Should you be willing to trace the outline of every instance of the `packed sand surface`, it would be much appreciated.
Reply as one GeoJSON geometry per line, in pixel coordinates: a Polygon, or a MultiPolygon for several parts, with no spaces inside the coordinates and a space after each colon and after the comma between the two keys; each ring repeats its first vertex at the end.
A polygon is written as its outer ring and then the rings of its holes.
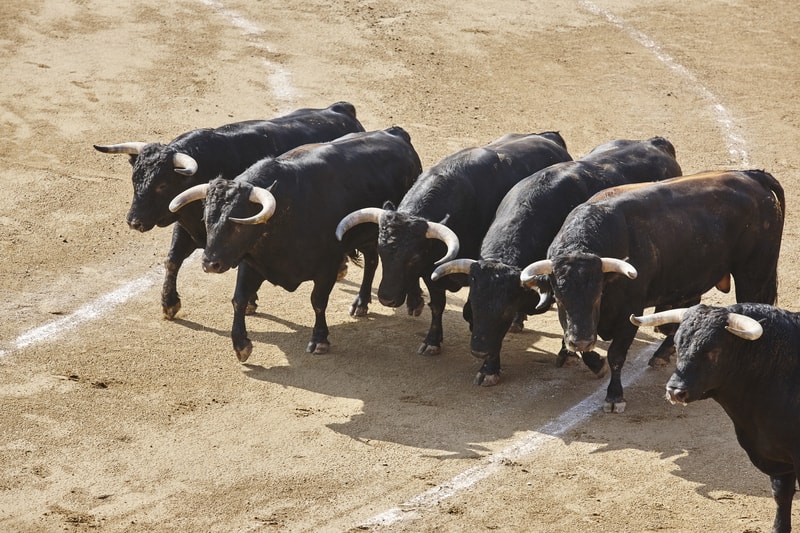
{"type": "MultiPolygon", "coordinates": [[[[235,273],[205,274],[196,251],[177,279],[183,306],[173,322],[161,317],[160,290],[171,229],[135,232],[124,222],[132,194],[128,156],[101,154],[91,146],[129,141],[168,142],[182,132],[349,100],[368,131],[399,124],[409,132],[425,168],[461,148],[482,145],[508,132],[560,131],[574,158],[611,139],[664,136],[673,143],[685,175],[711,169],[765,169],[782,181],[788,205],[780,267],[779,306],[798,310],[800,265],[800,7],[795,0],[711,0],[697,3],[656,0],[341,1],[145,0],[17,0],[0,2],[0,180],[0,288],[0,530],[17,532],[474,531],[545,532],[768,532],[774,516],[769,480],[750,463],[721,407],[710,400],[679,408],[664,401],[664,387],[675,365],[652,370],[645,363],[661,338],[649,329],[640,330],[625,367],[627,410],[620,415],[601,412],[607,379],[598,379],[583,365],[555,368],[561,333],[555,310],[527,320],[525,330],[504,340],[502,382],[491,388],[471,384],[480,362],[469,355],[469,328],[460,315],[468,291],[448,294],[442,355],[426,358],[415,353],[429,326],[430,310],[415,318],[374,301],[363,319],[347,315],[362,275],[354,264],[334,290],[328,310],[331,350],[326,356],[305,353],[313,322],[309,282],[292,293],[264,284],[258,313],[246,320],[255,350],[245,365],[238,362],[229,341],[235,273]]],[[[735,296],[712,291],[704,301],[730,304],[735,296]]]]}

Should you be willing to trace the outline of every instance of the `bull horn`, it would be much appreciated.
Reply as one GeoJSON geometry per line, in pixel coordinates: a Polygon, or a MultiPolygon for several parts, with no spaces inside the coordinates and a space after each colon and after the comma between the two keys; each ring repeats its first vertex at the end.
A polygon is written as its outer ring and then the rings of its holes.
{"type": "Polygon", "coordinates": [[[127,142],[123,143],[110,145],[93,145],[94,148],[99,151],[105,153],[119,153],[133,155],[138,155],[147,143],[143,142],[127,142]]]}
{"type": "Polygon", "coordinates": [[[728,318],[728,323],[725,328],[726,330],[735,335],[746,340],[757,340],[763,333],[763,328],[759,322],[752,318],[738,313],[729,313],[728,318]]]}
{"type": "Polygon", "coordinates": [[[179,194],[170,202],[169,206],[170,212],[176,212],[187,204],[198,200],[205,199],[208,188],[208,184],[201,184],[192,187],[179,194]]]}
{"type": "Polygon", "coordinates": [[[655,327],[667,324],[680,323],[682,320],[688,308],[677,308],[641,316],[630,315],[630,322],[636,326],[655,327]]]}
{"type": "Polygon", "coordinates": [[[454,274],[469,274],[471,265],[477,262],[476,260],[472,259],[463,258],[449,261],[438,266],[433,272],[430,280],[435,281],[444,276],[454,274]]]}
{"type": "Polygon", "coordinates": [[[179,152],[176,152],[173,157],[174,172],[186,176],[192,176],[198,171],[198,164],[195,159],[187,154],[179,152]]]}
{"type": "Polygon", "coordinates": [[[358,224],[369,222],[375,223],[379,223],[380,217],[384,212],[384,209],[373,207],[368,207],[354,211],[343,218],[339,223],[336,228],[335,234],[337,239],[341,241],[345,233],[358,224]]]}
{"type": "Polygon", "coordinates": [[[603,257],[601,259],[603,272],[613,272],[622,274],[631,279],[636,279],[638,273],[634,267],[626,261],[614,258],[603,257]]]}
{"type": "Polygon", "coordinates": [[[276,209],[276,202],[272,193],[268,190],[264,188],[254,186],[249,197],[249,201],[255,203],[263,205],[261,211],[254,216],[241,219],[230,217],[229,220],[236,223],[248,225],[266,223],[272,216],[276,209]]]}
{"type": "Polygon", "coordinates": [[[552,304],[553,298],[552,293],[548,292],[539,292],[539,301],[536,306],[535,310],[539,311],[543,309],[547,309],[552,304]]]}
{"type": "Polygon", "coordinates": [[[548,275],[552,273],[553,269],[553,265],[551,260],[546,259],[533,262],[520,272],[520,280],[523,285],[529,287],[533,284],[534,278],[541,275],[548,275]]]}
{"type": "Polygon", "coordinates": [[[445,243],[447,247],[447,251],[444,257],[433,263],[437,266],[454,259],[457,255],[460,248],[458,236],[448,227],[442,223],[428,222],[426,234],[426,238],[431,239],[437,239],[445,243]]]}

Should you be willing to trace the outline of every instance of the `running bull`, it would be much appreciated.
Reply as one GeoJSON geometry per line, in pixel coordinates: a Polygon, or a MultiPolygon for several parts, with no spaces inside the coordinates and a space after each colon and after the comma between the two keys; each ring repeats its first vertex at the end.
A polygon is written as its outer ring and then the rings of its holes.
{"type": "Polygon", "coordinates": [[[440,353],[443,338],[442,319],[447,291],[457,291],[466,285],[466,276],[454,277],[434,282],[431,275],[436,265],[460,257],[477,257],[481,241],[493,218],[498,205],[508,190],[523,178],[552,164],[572,159],[560,134],[554,131],[537,134],[508,134],[484,146],[463,149],[446,157],[423,173],[395,209],[394,203],[386,203],[382,209],[373,208],[357,211],[343,219],[336,232],[340,238],[352,227],[365,222],[377,223],[379,227],[378,248],[384,274],[378,289],[379,302],[390,307],[399,307],[405,302],[410,315],[418,316],[424,307],[418,279],[423,278],[430,294],[431,324],[426,337],[417,352],[432,355],[440,353]]]}
{"type": "MultiPolygon", "coordinates": [[[[503,199],[481,245],[479,259],[458,259],[441,265],[434,271],[433,279],[457,273],[469,275],[469,295],[464,317],[471,323],[471,353],[484,362],[474,380],[475,384],[490,386],[499,383],[501,345],[505,334],[514,324],[521,330],[521,323],[511,324],[515,317],[541,313],[549,309],[552,298],[550,288],[540,287],[541,293],[520,283],[520,271],[531,262],[546,258],[547,249],[571,210],[600,190],[623,184],[665,179],[681,175],[681,168],[676,159],[674,146],[661,136],[645,140],[616,140],[600,145],[579,160],[559,163],[539,171],[516,184],[503,199]]],[[[599,374],[606,371],[605,361],[587,354],[585,362],[599,374]]],[[[566,353],[561,351],[559,364],[564,364],[566,353]]]]}
{"type": "Polygon", "coordinates": [[[611,375],[603,410],[622,412],[626,407],[620,373],[638,328],[628,320],[631,314],[640,315],[645,307],[674,306],[680,302],[693,301],[731,274],[735,284],[737,301],[774,304],[777,293],[777,266],[784,222],[785,200],[783,188],[773,176],[761,170],[715,171],[675,178],[658,183],[630,186],[619,194],[600,193],[571,212],[549,248],[547,258],[533,263],[522,271],[522,283],[532,283],[540,275],[547,275],[555,297],[567,349],[578,352],[588,352],[594,349],[598,336],[611,342],[606,353],[611,375]]]}
{"type": "Polygon", "coordinates": [[[770,477],[773,496],[777,506],[772,533],[788,533],[791,529],[791,507],[800,468],[800,391],[797,386],[800,380],[800,315],[765,304],[744,303],[723,307],[699,306],[630,318],[638,326],[659,326],[672,323],[679,323],[675,338],[677,358],[676,369],[666,385],[668,401],[684,404],[711,397],[721,405],[732,421],[738,441],[756,467],[770,477]]]}
{"type": "MultiPolygon", "coordinates": [[[[233,179],[254,163],[263,158],[276,156],[288,150],[307,143],[329,141],[351,132],[363,132],[364,128],[357,119],[354,106],[346,102],[339,102],[322,109],[304,108],[271,120],[253,120],[228,124],[214,129],[197,129],[182,134],[166,145],[158,143],[130,142],[111,145],[93,145],[97,150],[106,153],[122,153],[130,156],[134,194],[127,216],[127,222],[131,228],[145,233],[155,226],[164,227],[174,223],[172,240],[165,264],[166,271],[161,296],[163,314],[168,319],[173,319],[182,306],[177,290],[177,275],[185,259],[197,248],[204,248],[206,244],[206,231],[202,219],[202,205],[196,204],[173,214],[167,206],[176,195],[193,186],[208,182],[214,178],[233,179]]],[[[255,294],[249,312],[256,309],[255,294]]]]}
{"type": "Polygon", "coordinates": [[[377,228],[366,226],[350,233],[340,242],[335,236],[336,225],[345,215],[359,208],[382,205],[386,201],[399,201],[422,171],[420,160],[410,141],[410,137],[402,128],[392,127],[385,130],[350,134],[328,143],[304,145],[276,157],[261,160],[232,181],[218,179],[191,188],[171,201],[170,209],[176,212],[195,200],[205,200],[204,218],[208,237],[202,262],[205,272],[221,273],[239,265],[233,301],[234,317],[231,335],[234,349],[239,360],[245,362],[253,350],[245,328],[245,313],[248,301],[265,280],[292,292],[304,281],[313,281],[311,301],[316,318],[307,351],[320,354],[329,351],[328,330],[325,313],[329,297],[345,254],[353,255],[357,249],[364,255],[364,278],[350,313],[355,316],[366,314],[378,258],[376,247],[377,228]]]}

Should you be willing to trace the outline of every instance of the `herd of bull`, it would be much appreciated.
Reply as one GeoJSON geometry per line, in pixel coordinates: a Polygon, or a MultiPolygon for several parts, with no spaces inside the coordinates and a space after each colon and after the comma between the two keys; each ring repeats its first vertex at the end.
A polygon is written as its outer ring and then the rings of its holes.
{"type": "Polygon", "coordinates": [[[307,351],[322,354],[330,349],[325,313],[329,296],[349,259],[363,261],[363,280],[349,314],[366,315],[379,259],[383,274],[377,293],[381,304],[397,308],[405,303],[409,314],[419,316],[424,306],[420,278],[428,290],[432,324],[418,352],[435,356],[441,351],[446,292],[470,287],[463,314],[471,329],[471,354],[484,360],[474,382],[487,387],[499,383],[501,345],[506,332],[521,329],[527,316],[546,312],[555,302],[564,334],[557,365],[578,357],[599,377],[611,373],[604,410],[622,412],[626,407],[620,374],[639,325],[655,326],[667,336],[652,358],[651,365],[667,363],[673,350],[677,355],[676,369],[667,385],[667,399],[677,404],[713,397],[733,420],[738,440],[756,466],[770,476],[777,509],[773,532],[788,532],[800,458],[800,315],[776,308],[777,268],[785,215],[784,190],[774,177],[761,170],[714,171],[683,176],[673,145],[665,138],[609,141],[574,161],[560,133],[508,134],[486,145],[457,151],[424,171],[408,133],[399,127],[367,132],[356,117],[355,106],[342,101],[323,109],[304,109],[270,120],[247,121],[184,133],[168,144],[134,142],[94,147],[101,152],[129,154],[135,195],[126,222],[139,232],[174,224],[161,299],[164,316],[173,319],[181,306],[176,280],[181,264],[196,248],[203,248],[202,269],[219,274],[238,266],[231,337],[238,360],[245,361],[253,352],[244,321],[257,308],[257,293],[264,280],[293,292],[303,281],[314,281],[310,300],[316,317],[307,351]],[[713,288],[728,292],[733,278],[738,304],[723,308],[699,305],[701,296],[713,288]],[[610,342],[605,359],[594,351],[598,336],[610,342]],[[642,316],[647,307],[655,307],[655,314],[642,316]]]}

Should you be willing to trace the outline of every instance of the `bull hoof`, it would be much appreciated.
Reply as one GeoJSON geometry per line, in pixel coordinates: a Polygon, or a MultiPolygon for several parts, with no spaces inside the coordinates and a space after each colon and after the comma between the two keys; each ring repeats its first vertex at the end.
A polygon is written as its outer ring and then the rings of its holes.
{"type": "Polygon", "coordinates": [[[407,305],[407,311],[409,316],[413,316],[415,317],[420,316],[424,308],[424,302],[420,301],[418,305],[407,305]]]}
{"type": "Polygon", "coordinates": [[[560,368],[565,366],[570,367],[577,365],[581,361],[577,353],[566,350],[561,350],[558,354],[556,358],[556,367],[560,368]]]}
{"type": "MultiPolygon", "coordinates": [[[[594,373],[597,378],[602,378],[606,376],[610,368],[608,364],[607,359],[603,358],[603,364],[599,369],[595,371],[593,370],[594,373]]],[[[623,404],[623,408],[624,410],[624,406],[623,404]]]]}
{"type": "Polygon", "coordinates": [[[234,347],[237,358],[239,362],[243,363],[248,360],[248,359],[252,353],[253,348],[252,343],[248,338],[245,343],[242,347],[238,348],[234,347]]]}
{"type": "Polygon", "coordinates": [[[173,320],[181,308],[181,303],[179,299],[175,304],[170,306],[166,305],[162,305],[162,310],[164,318],[168,320],[173,320]]]}
{"type": "Polygon", "coordinates": [[[252,315],[256,314],[258,306],[259,305],[255,302],[248,302],[248,303],[245,310],[245,315],[252,315]]]}
{"type": "Polygon", "coordinates": [[[669,363],[669,361],[657,356],[652,356],[648,362],[648,365],[653,368],[662,368],[666,367],[669,363]]]}
{"type": "Polygon", "coordinates": [[[441,354],[441,346],[431,345],[426,343],[422,343],[418,349],[418,354],[428,356],[435,356],[441,354]]]}
{"type": "Polygon", "coordinates": [[[327,342],[316,342],[312,341],[307,345],[306,352],[311,353],[318,355],[328,354],[330,350],[330,344],[327,342]]]}
{"type": "Polygon", "coordinates": [[[368,313],[368,307],[365,305],[359,305],[355,302],[351,307],[349,312],[350,316],[355,317],[365,317],[368,313]]]}
{"type": "Polygon", "coordinates": [[[484,387],[488,387],[497,385],[500,381],[500,374],[485,374],[481,372],[478,372],[473,381],[473,384],[484,387]]]}
{"type": "Polygon", "coordinates": [[[604,404],[603,409],[605,413],[616,413],[620,414],[624,412],[626,407],[626,402],[625,399],[614,402],[606,400],[604,404]]]}

